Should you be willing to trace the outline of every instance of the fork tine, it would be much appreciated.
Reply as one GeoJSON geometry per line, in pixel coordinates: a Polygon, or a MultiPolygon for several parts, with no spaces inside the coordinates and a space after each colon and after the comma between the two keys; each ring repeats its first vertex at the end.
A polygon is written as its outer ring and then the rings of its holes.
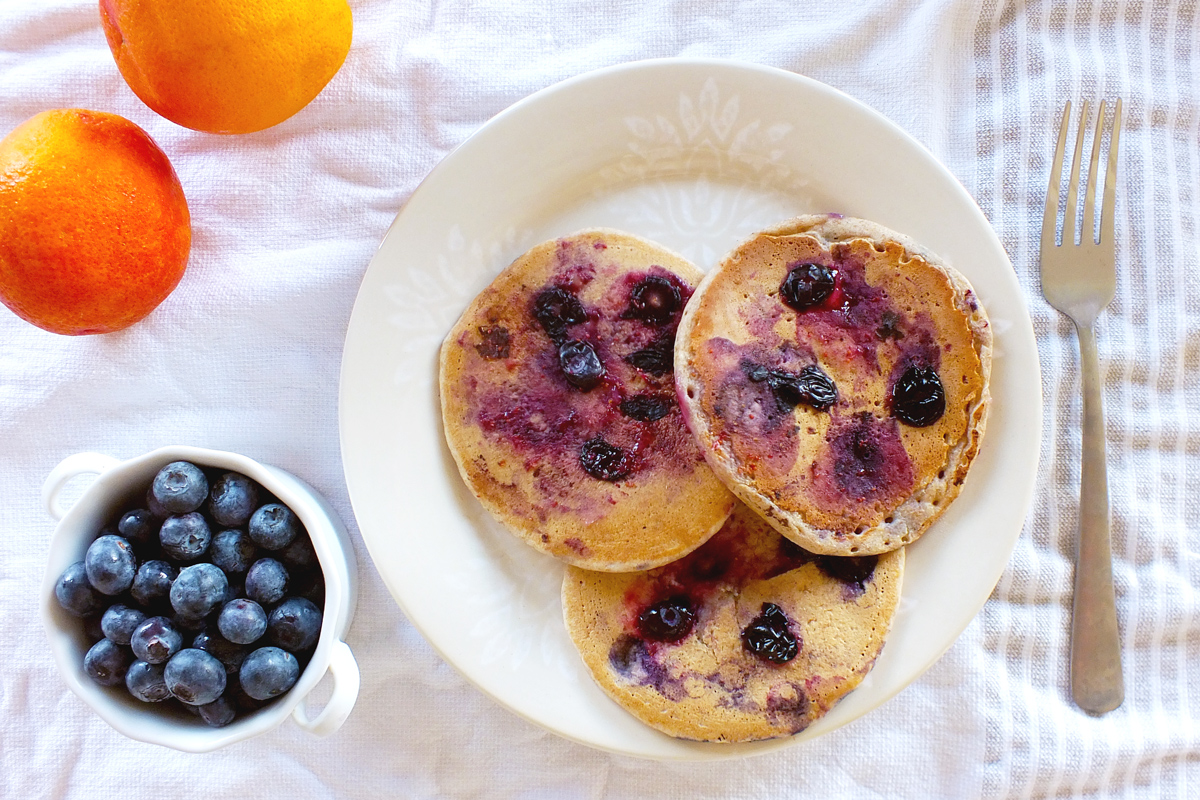
{"type": "Polygon", "coordinates": [[[1122,101],[1119,97],[1115,103],[1113,129],[1111,133],[1103,199],[1103,205],[1101,211],[1100,236],[1100,242],[1112,247],[1115,242],[1114,236],[1115,196],[1121,117],[1122,101]]]}
{"type": "Polygon", "coordinates": [[[1086,178],[1085,205],[1080,238],[1080,245],[1086,245],[1094,243],[1096,238],[1094,223],[1096,184],[1098,179],[1097,170],[1105,120],[1106,101],[1101,100],[1098,110],[1088,171],[1086,178]]]}
{"type": "Polygon", "coordinates": [[[1067,203],[1063,226],[1062,241],[1063,246],[1073,245],[1075,241],[1075,221],[1077,209],[1078,193],[1078,183],[1081,165],[1082,151],[1088,113],[1088,101],[1084,100],[1080,106],[1079,122],[1068,187],[1067,203]]]}
{"type": "Polygon", "coordinates": [[[1063,109],[1058,139],[1054,156],[1051,167],[1043,220],[1041,250],[1043,254],[1049,253],[1051,249],[1056,246],[1057,220],[1057,214],[1059,202],[1059,194],[1065,146],[1070,116],[1071,103],[1068,99],[1063,109]]]}

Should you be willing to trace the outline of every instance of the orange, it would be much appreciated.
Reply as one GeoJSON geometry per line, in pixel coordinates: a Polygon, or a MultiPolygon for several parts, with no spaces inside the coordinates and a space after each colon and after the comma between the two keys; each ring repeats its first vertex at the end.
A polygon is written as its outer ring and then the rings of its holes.
{"type": "Polygon", "coordinates": [[[212,133],[246,133],[262,130],[286,120],[312,101],[339,70],[348,52],[352,33],[351,10],[346,0],[99,0],[103,28],[119,69],[132,90],[153,110],[181,126],[212,133]]]}
{"type": "Polygon", "coordinates": [[[118,115],[75,109],[45,111],[24,122],[0,142],[0,301],[22,318],[48,331],[70,335],[104,333],[122,329],[145,317],[174,290],[185,270],[191,243],[190,216],[177,175],[164,153],[140,127],[118,115]]]}

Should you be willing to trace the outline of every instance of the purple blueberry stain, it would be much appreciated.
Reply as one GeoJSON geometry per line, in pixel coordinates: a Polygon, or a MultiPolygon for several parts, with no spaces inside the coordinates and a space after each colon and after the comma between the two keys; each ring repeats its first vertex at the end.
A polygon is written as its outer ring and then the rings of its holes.
{"type": "Polygon", "coordinates": [[[509,358],[511,351],[511,345],[510,332],[506,327],[497,325],[478,326],[480,341],[475,347],[480,356],[486,360],[501,360],[509,358]]]}
{"type": "Polygon", "coordinates": [[[529,392],[518,397],[504,396],[490,396],[482,398],[479,404],[478,423],[483,433],[501,436],[520,449],[539,450],[557,445],[580,424],[579,412],[550,392],[529,392]]]}
{"type": "Polygon", "coordinates": [[[772,687],[768,693],[766,701],[766,712],[768,720],[772,725],[783,728],[793,734],[806,728],[809,723],[810,704],[804,686],[793,682],[786,682],[781,685],[772,687]]]}
{"type": "Polygon", "coordinates": [[[652,687],[661,695],[670,700],[678,702],[687,696],[682,678],[672,677],[664,666],[657,660],[646,642],[629,634],[623,634],[611,645],[609,653],[609,664],[617,674],[630,683],[652,687]]]}
{"type": "Polygon", "coordinates": [[[717,580],[727,573],[730,565],[729,557],[722,553],[704,551],[696,553],[689,561],[688,568],[689,574],[695,579],[702,582],[707,582],[717,580]]]}
{"type": "Polygon", "coordinates": [[[904,338],[904,334],[901,327],[902,318],[900,314],[892,310],[888,310],[881,313],[880,323],[875,332],[877,337],[882,341],[893,340],[899,340],[904,338]]]}
{"type": "Polygon", "coordinates": [[[851,600],[861,596],[865,591],[866,585],[872,580],[878,561],[878,555],[841,557],[837,556],[815,556],[815,563],[824,574],[842,583],[844,587],[844,599],[851,600]]]}
{"type": "Polygon", "coordinates": [[[586,557],[591,553],[590,549],[583,540],[577,537],[570,537],[564,540],[564,544],[573,551],[577,553],[581,556],[586,557]]]}
{"type": "Polygon", "coordinates": [[[896,423],[875,419],[868,411],[853,415],[849,423],[838,426],[831,430],[832,473],[836,487],[848,501],[862,501],[878,499],[908,488],[912,481],[912,466],[899,435],[896,423]]]}
{"type": "Polygon", "coordinates": [[[631,675],[636,667],[640,662],[645,652],[645,644],[638,638],[628,634],[623,634],[611,645],[609,653],[609,664],[617,673],[627,677],[631,675]]]}

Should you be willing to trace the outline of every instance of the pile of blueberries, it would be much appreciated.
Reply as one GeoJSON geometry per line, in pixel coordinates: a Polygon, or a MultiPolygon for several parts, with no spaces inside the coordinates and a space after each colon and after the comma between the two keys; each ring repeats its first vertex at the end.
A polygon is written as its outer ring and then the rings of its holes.
{"type": "Polygon", "coordinates": [[[236,472],[207,471],[188,461],[170,462],[157,473],[145,497],[145,506],[126,510],[89,545],[84,560],[68,566],[55,585],[56,599],[67,612],[81,619],[93,644],[83,659],[84,672],[103,686],[124,686],[134,698],[147,703],[181,704],[217,728],[287,692],[295,683],[316,646],[321,631],[324,582],[317,556],[301,520],[256,482],[236,472]]]}

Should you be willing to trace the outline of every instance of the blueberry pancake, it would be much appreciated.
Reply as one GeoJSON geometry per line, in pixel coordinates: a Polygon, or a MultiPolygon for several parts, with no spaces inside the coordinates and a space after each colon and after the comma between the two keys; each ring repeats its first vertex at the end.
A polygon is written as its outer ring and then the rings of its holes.
{"type": "Polygon", "coordinates": [[[712,473],[684,424],[673,381],[674,338],[682,310],[702,274],[693,264],[653,243],[625,233],[597,228],[538,245],[509,266],[473,301],[442,344],[440,386],[445,434],[464,481],[490,513],[531,546],[569,563],[594,570],[639,570],[661,565],[692,551],[719,529],[733,507],[734,497],[712,473]]]}
{"type": "Polygon", "coordinates": [[[879,654],[898,603],[904,562],[904,549],[878,556],[836,557],[811,554],[781,535],[756,513],[740,503],[724,527],[702,547],[674,563],[643,573],[609,574],[569,568],[563,582],[565,625],[594,679],[610,697],[644,723],[674,737],[711,742],[742,742],[792,735],[806,728],[861,682],[879,654]]]}
{"type": "Polygon", "coordinates": [[[754,236],[734,249],[700,284],[681,321],[676,350],[676,380],[690,425],[715,472],[743,500],[804,549],[831,555],[868,555],[890,551],[917,539],[957,496],[979,445],[986,421],[992,338],[986,313],[965,277],[906,237],[867,221],[835,216],[805,216],[754,236]]]}

